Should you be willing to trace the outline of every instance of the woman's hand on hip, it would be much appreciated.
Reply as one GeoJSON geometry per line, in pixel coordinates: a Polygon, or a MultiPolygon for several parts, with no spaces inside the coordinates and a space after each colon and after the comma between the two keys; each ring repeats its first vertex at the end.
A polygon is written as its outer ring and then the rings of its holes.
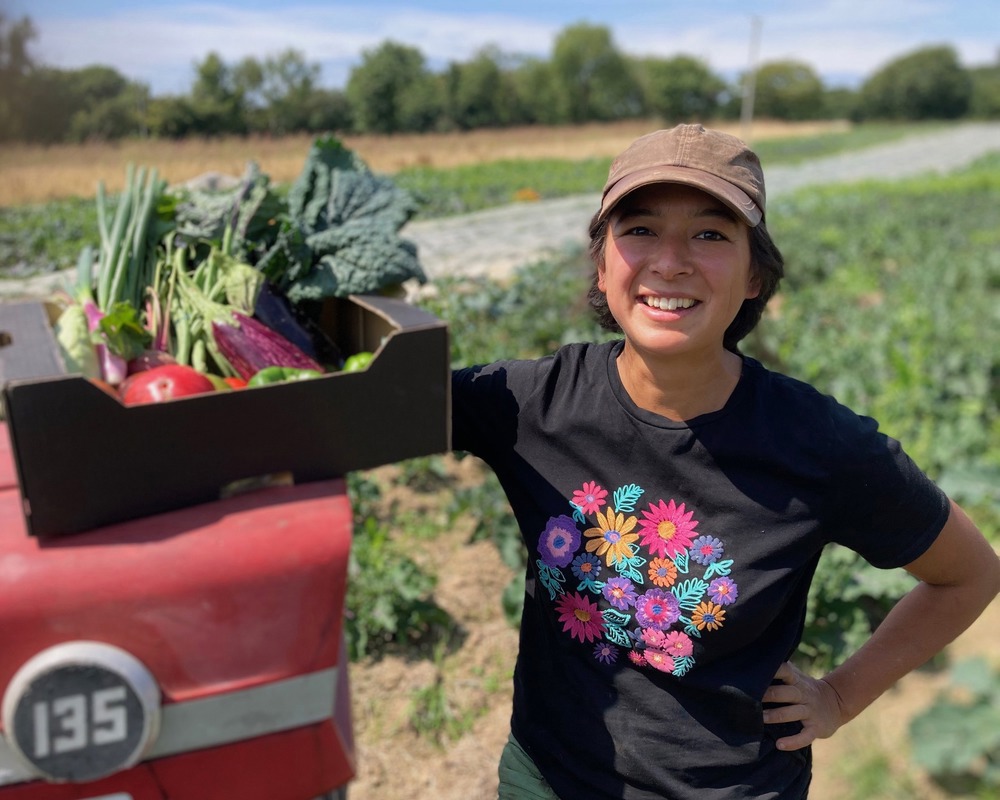
{"type": "Polygon", "coordinates": [[[784,662],[775,675],[776,683],[769,686],[762,699],[764,703],[783,704],[778,707],[763,710],[763,719],[765,724],[800,722],[803,729],[797,734],[779,739],[776,744],[779,749],[789,751],[806,747],[817,739],[830,737],[841,725],[843,719],[839,697],[834,689],[825,680],[813,678],[797,668],[789,662],[784,662]]]}

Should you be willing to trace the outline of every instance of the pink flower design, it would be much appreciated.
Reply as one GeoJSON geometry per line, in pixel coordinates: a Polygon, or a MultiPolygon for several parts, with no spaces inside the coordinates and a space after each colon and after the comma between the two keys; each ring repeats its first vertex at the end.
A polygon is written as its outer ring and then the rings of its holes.
{"type": "Polygon", "coordinates": [[[685,551],[692,543],[694,529],[698,525],[698,521],[692,521],[693,511],[685,513],[685,504],[676,505],[672,498],[667,505],[661,500],[655,505],[651,503],[648,511],[641,511],[645,519],[640,521],[641,544],[647,546],[655,556],[676,558],[678,554],[685,551]]]}
{"type": "Polygon", "coordinates": [[[690,656],[693,651],[693,644],[691,638],[685,633],[678,631],[674,631],[666,634],[662,649],[669,653],[674,657],[681,657],[690,656]]]}
{"type": "Polygon", "coordinates": [[[667,652],[657,649],[651,648],[647,648],[644,653],[647,664],[660,671],[669,673],[674,670],[674,660],[667,652]]]}
{"type": "Polygon", "coordinates": [[[579,506],[584,514],[591,514],[595,513],[606,503],[605,499],[608,492],[592,480],[584,483],[582,489],[575,490],[572,501],[575,505],[579,506]]]}
{"type": "Polygon", "coordinates": [[[645,666],[647,663],[645,657],[641,651],[635,650],[634,649],[629,651],[628,655],[631,662],[637,666],[645,666]]]}
{"type": "Polygon", "coordinates": [[[556,605],[559,621],[563,623],[563,630],[570,633],[572,637],[584,642],[592,641],[601,637],[604,631],[604,621],[596,603],[593,603],[586,597],[574,592],[572,595],[566,594],[561,597],[556,605]]]}
{"type": "Polygon", "coordinates": [[[662,630],[651,628],[642,628],[641,638],[643,643],[652,648],[665,649],[666,636],[662,630]]]}

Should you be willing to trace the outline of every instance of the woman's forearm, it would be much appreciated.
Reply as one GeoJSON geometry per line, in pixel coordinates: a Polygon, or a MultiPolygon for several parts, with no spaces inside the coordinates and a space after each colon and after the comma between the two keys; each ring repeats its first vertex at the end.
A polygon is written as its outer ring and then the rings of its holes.
{"type": "MultiPolygon", "coordinates": [[[[959,585],[934,585],[921,582],[899,601],[866,643],[841,665],[823,678],[835,691],[839,699],[843,723],[852,719],[909,672],[925,664],[971,625],[997,594],[994,570],[987,570],[980,580],[959,585]]],[[[969,572],[974,572],[979,565],[969,565],[969,572]]]]}

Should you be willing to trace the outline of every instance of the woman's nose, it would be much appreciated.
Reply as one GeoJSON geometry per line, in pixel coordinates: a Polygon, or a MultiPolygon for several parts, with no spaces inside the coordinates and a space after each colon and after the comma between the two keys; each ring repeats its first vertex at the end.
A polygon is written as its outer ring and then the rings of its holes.
{"type": "Polygon", "coordinates": [[[648,264],[648,269],[656,274],[668,279],[688,274],[693,270],[693,266],[690,255],[690,251],[685,242],[678,241],[670,237],[662,237],[648,264]]]}

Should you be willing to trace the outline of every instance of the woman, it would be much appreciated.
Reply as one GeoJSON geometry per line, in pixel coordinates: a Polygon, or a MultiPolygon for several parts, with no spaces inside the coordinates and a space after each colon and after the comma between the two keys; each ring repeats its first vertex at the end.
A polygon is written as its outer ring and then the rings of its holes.
{"type": "Polygon", "coordinates": [[[978,617],[1000,588],[1000,561],[971,521],[869,420],[799,381],[774,373],[739,353],[738,343],[756,324],[783,273],[782,257],[765,230],[765,183],[757,156],[736,138],[694,124],[641,136],[615,160],[590,230],[597,277],[590,297],[606,326],[624,334],[620,342],[571,345],[537,361],[510,361],[459,371],[454,377],[454,446],[480,456],[495,470],[508,496],[530,551],[510,736],[500,767],[500,798],[803,798],[810,784],[810,742],[831,735],[904,675],[935,654],[978,617]],[[878,567],[903,567],[920,580],[858,653],[822,679],[812,679],[788,663],[801,637],[808,589],[821,549],[832,541],[851,547],[878,567]]]}

